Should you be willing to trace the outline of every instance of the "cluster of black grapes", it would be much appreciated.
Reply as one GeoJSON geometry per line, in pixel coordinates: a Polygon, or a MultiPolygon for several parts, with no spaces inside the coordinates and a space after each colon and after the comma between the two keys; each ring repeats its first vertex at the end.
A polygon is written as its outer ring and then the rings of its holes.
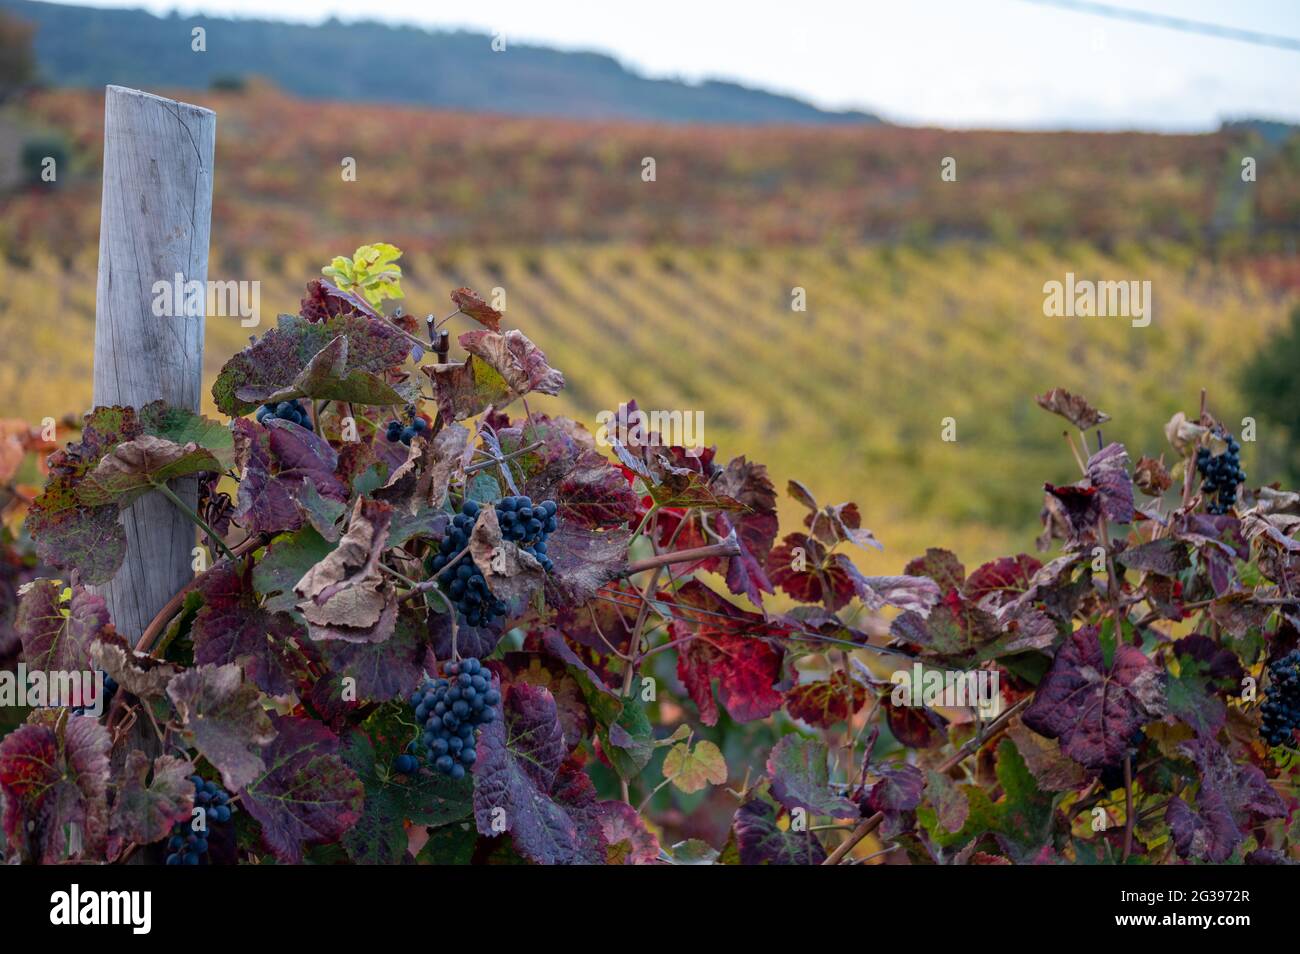
{"type": "Polygon", "coordinates": [[[434,770],[456,779],[461,779],[477,759],[475,732],[478,726],[494,721],[501,698],[498,690],[493,687],[491,676],[476,657],[447,664],[442,678],[426,679],[410,699],[418,722],[424,727],[420,738],[409,745],[407,753],[395,759],[394,768],[404,774],[413,774],[418,767],[416,755],[421,753],[434,770]]]}
{"type": "Polygon", "coordinates": [[[259,407],[255,416],[258,423],[264,423],[268,416],[292,422],[309,430],[313,430],[311,419],[307,409],[298,401],[284,401],[274,404],[264,404],[259,407]]]}
{"type": "Polygon", "coordinates": [[[517,543],[520,548],[534,556],[546,571],[550,571],[553,565],[547,555],[547,537],[557,529],[557,505],[552,499],[534,505],[529,496],[505,497],[496,504],[496,511],[503,538],[517,543]]]}
{"type": "MultiPolygon", "coordinates": [[[[466,623],[471,626],[486,626],[507,612],[506,604],[492,594],[482,573],[472,561],[463,556],[453,567],[449,565],[466,546],[481,510],[480,503],[468,499],[462,504],[438,550],[425,559],[425,568],[438,582],[466,623]]],[[[555,502],[546,501],[534,506],[529,496],[505,497],[494,505],[503,539],[512,541],[536,558],[545,571],[550,571],[553,565],[546,552],[546,539],[557,527],[555,502]]]]}
{"type": "Polygon", "coordinates": [[[1300,726],[1300,650],[1294,650],[1269,665],[1270,683],[1265,692],[1265,700],[1262,705],[1261,738],[1270,746],[1286,745],[1294,747],[1293,731],[1300,726]]]}
{"type": "Polygon", "coordinates": [[[431,575],[436,575],[437,581],[468,626],[489,626],[496,618],[505,614],[507,610],[506,604],[491,593],[482,572],[468,555],[462,556],[454,566],[448,566],[466,546],[480,510],[479,503],[467,499],[454,519],[437,552],[432,553],[426,558],[425,569],[431,575]]]}
{"type": "Polygon", "coordinates": [[[1207,508],[1210,514],[1226,514],[1230,512],[1236,500],[1237,487],[1247,479],[1240,465],[1240,448],[1236,438],[1229,434],[1226,439],[1227,451],[1220,456],[1213,456],[1208,448],[1200,447],[1197,453],[1197,468],[1203,477],[1203,490],[1210,495],[1217,495],[1217,499],[1210,502],[1207,508]]]}
{"type": "Polygon", "coordinates": [[[214,824],[224,824],[230,821],[233,810],[227,793],[213,782],[204,780],[197,774],[189,778],[195,789],[195,805],[205,810],[205,830],[195,831],[191,822],[181,821],[174,825],[168,843],[167,865],[199,865],[207,855],[210,830],[214,824]]]}
{"type": "Polygon", "coordinates": [[[427,421],[410,410],[408,413],[409,423],[404,426],[397,420],[390,420],[386,426],[386,439],[391,443],[401,442],[408,446],[416,435],[424,432],[428,427],[427,421]]]}
{"type": "MultiPolygon", "coordinates": [[[[103,699],[100,714],[106,712],[118,688],[118,683],[107,673],[101,671],[103,680],[103,699]]],[[[88,711],[94,704],[94,700],[88,700],[89,704],[71,708],[71,714],[79,716],[86,715],[88,711]]]]}

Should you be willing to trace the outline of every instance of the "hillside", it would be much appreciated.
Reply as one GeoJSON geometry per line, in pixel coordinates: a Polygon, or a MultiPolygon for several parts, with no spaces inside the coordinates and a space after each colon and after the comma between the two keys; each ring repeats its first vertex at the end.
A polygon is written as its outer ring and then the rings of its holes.
{"type": "Polygon", "coordinates": [[[408,103],[437,108],[519,115],[638,119],[675,122],[746,123],[876,123],[878,118],[861,112],[827,112],[794,98],[726,82],[687,83],[647,78],[630,71],[609,56],[513,43],[507,35],[505,52],[493,52],[490,35],[459,31],[442,33],[370,22],[343,24],[333,20],[317,26],[279,21],[170,16],[162,18],[141,10],[114,10],[15,0],[0,0],[0,7],[38,26],[34,47],[44,79],[54,84],[100,88],[107,84],[205,89],[214,81],[261,75],[287,90],[309,98],[408,103]],[[191,30],[200,25],[206,32],[206,52],[191,51],[191,30]]]}
{"type": "MultiPolygon", "coordinates": [[[[447,314],[452,287],[507,291],[507,320],[535,338],[571,383],[561,397],[538,405],[587,420],[631,397],[644,407],[704,411],[706,440],[768,463],[776,480],[806,479],[824,500],[855,499],[888,550],[864,561],[872,570],[895,572],[918,550],[939,541],[971,561],[1030,543],[1039,503],[1024,491],[1024,473],[1073,480],[1056,421],[1033,406],[1033,396],[1055,386],[1081,391],[1120,422],[1106,436],[1149,447],[1172,412],[1192,409],[1203,384],[1222,419],[1240,421],[1235,371],[1282,324],[1300,281],[1294,250],[1300,195],[1300,147],[1294,137],[1265,154],[1247,130],[1203,136],[965,133],[893,128],[733,130],[471,116],[407,108],[316,103],[263,89],[193,97],[219,113],[211,278],[261,281],[263,330],[279,311],[296,310],[305,277],[365,240],[400,244],[410,309],[447,314]],[[1052,320],[1043,316],[1043,284],[1071,271],[1082,277],[1151,280],[1157,309],[1149,329],[1109,319],[1052,320]],[[1260,154],[1259,182],[1244,190],[1231,173],[1244,149],[1260,154]],[[639,161],[649,148],[659,157],[657,181],[642,182],[639,161]],[[939,181],[938,160],[959,156],[958,182],[939,181]],[[357,158],[357,181],[341,180],[340,157],[357,158]],[[957,442],[939,440],[945,417],[957,418],[957,442]],[[807,292],[807,313],[790,310],[795,286],[807,292]]],[[[33,187],[0,198],[0,247],[8,260],[0,292],[0,409],[33,420],[81,409],[89,402],[103,95],[53,90],[31,97],[16,111],[28,128],[61,131],[73,149],[57,188],[33,187]]],[[[217,317],[208,321],[209,375],[256,330],[217,317]]],[[[1245,451],[1248,472],[1272,436],[1245,451]]]]}
{"type": "MultiPolygon", "coordinates": [[[[243,94],[170,92],[216,110],[219,116],[213,235],[223,248],[266,248],[269,234],[277,246],[332,254],[364,234],[383,234],[403,247],[436,250],[464,243],[528,245],[556,241],[748,245],[877,241],[988,240],[1003,243],[1081,239],[1106,247],[1158,238],[1239,252],[1286,252],[1300,236],[1300,134],[1274,145],[1247,128],[1207,135],[994,132],[876,127],[729,127],[503,118],[384,105],[318,103],[259,87],[243,94]],[[1238,172],[1243,154],[1258,159],[1257,182],[1243,185],[1238,172]],[[940,179],[940,163],[946,155],[957,159],[957,181],[940,179]],[[642,179],[644,158],[655,159],[655,181],[642,179]],[[342,163],[355,160],[355,181],[344,180],[342,163]]],[[[73,161],[56,188],[0,197],[0,242],[73,250],[96,237],[104,97],[102,91],[57,90],[28,96],[22,116],[37,126],[64,131],[74,147],[73,161]]]]}

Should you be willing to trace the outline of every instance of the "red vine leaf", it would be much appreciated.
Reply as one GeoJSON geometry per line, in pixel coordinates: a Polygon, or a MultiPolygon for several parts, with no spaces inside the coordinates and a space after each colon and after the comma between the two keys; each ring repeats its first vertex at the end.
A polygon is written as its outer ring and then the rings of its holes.
{"type": "Polygon", "coordinates": [[[590,845],[574,816],[551,797],[567,750],[554,696],[544,688],[522,682],[507,687],[502,702],[503,716],[479,729],[478,759],[474,766],[474,811],[478,833],[491,837],[499,834],[499,821],[511,835],[515,847],[525,858],[540,864],[579,864],[589,857],[590,845]]]}
{"type": "Polygon", "coordinates": [[[22,642],[24,660],[30,670],[76,672],[94,669],[90,652],[92,643],[102,635],[113,632],[104,598],[80,586],[72,587],[70,600],[64,600],[65,585],[59,580],[36,579],[21,589],[15,628],[22,642]]]}
{"type": "Polygon", "coordinates": [[[678,673],[699,710],[701,721],[708,725],[716,724],[718,716],[717,703],[721,702],[733,719],[743,722],[764,718],[781,706],[782,696],[776,685],[781,675],[783,652],[763,637],[735,635],[705,626],[700,629],[695,638],[678,650],[678,673]],[[717,701],[714,696],[714,681],[717,685],[717,701]]]}
{"type": "Polygon", "coordinates": [[[106,729],[94,718],[72,716],[57,728],[60,710],[45,710],[39,722],[18,727],[0,742],[0,791],[3,795],[3,827],[9,845],[18,857],[39,864],[60,864],[70,859],[86,861],[102,859],[107,848],[108,822],[107,786],[110,738],[106,729]],[[76,831],[70,843],[69,828],[76,831]]]}
{"type": "Polygon", "coordinates": [[[273,695],[288,694],[297,686],[304,658],[293,642],[303,636],[302,626],[286,614],[271,612],[262,606],[247,569],[243,563],[232,565],[225,561],[209,569],[197,587],[204,603],[194,620],[191,633],[194,646],[194,661],[200,665],[221,666],[236,663],[259,688],[273,695]]]}
{"type": "Polygon", "coordinates": [[[312,719],[274,716],[271,721],[276,735],[265,751],[265,768],[243,788],[243,804],[261,826],[262,840],[277,858],[287,863],[300,863],[304,847],[336,841],[359,819],[364,801],[363,784],[339,755],[339,739],[324,726],[312,719]]]}
{"type": "Polygon", "coordinates": [[[1260,769],[1253,765],[1234,761],[1226,750],[1210,737],[1187,741],[1181,748],[1193,759],[1201,778],[1194,809],[1180,796],[1170,800],[1166,815],[1179,856],[1217,863],[1226,862],[1245,838],[1245,830],[1254,820],[1286,817],[1287,806],[1260,769]]]}
{"type": "Polygon", "coordinates": [[[828,680],[820,680],[794,686],[785,693],[785,708],[791,717],[821,728],[830,728],[839,723],[847,721],[862,708],[866,701],[868,693],[866,687],[841,670],[834,670],[828,680]]]}
{"type": "Polygon", "coordinates": [[[958,558],[948,550],[940,548],[928,548],[924,556],[916,558],[909,562],[903,571],[907,575],[928,577],[937,584],[941,592],[945,594],[951,590],[960,590],[966,575],[965,568],[958,558]]]}
{"type": "Polygon", "coordinates": [[[1064,753],[1085,767],[1096,771],[1123,760],[1127,752],[1129,740],[1137,729],[1166,712],[1163,673],[1138,648],[1124,642],[1117,646],[1108,666],[1096,626],[1087,626],[1075,631],[1057,653],[1050,671],[1041,681],[1032,704],[1023,712],[1023,723],[1042,736],[1059,739],[1064,753]]]}

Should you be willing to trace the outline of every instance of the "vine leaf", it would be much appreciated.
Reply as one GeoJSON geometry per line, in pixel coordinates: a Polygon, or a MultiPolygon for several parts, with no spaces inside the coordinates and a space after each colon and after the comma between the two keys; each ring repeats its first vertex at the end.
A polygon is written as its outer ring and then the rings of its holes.
{"type": "Polygon", "coordinates": [[[177,665],[159,660],[144,653],[137,653],[119,634],[104,632],[90,644],[89,653],[92,665],[110,675],[124,690],[142,699],[151,699],[165,696],[166,689],[170,682],[181,670],[177,665]]]}
{"type": "Polygon", "coordinates": [[[472,813],[471,786],[468,779],[455,781],[439,773],[423,770],[409,776],[394,773],[391,769],[393,762],[404,750],[411,731],[401,722],[396,707],[386,707],[368,718],[365,723],[352,729],[344,739],[340,757],[360,780],[364,790],[364,800],[359,819],[343,836],[343,845],[353,862],[359,864],[399,864],[407,851],[406,820],[418,825],[443,826],[466,818],[472,813]]]}
{"type": "Polygon", "coordinates": [[[314,566],[323,560],[333,549],[328,541],[313,527],[304,527],[297,531],[279,536],[273,540],[260,561],[254,566],[252,579],[255,590],[263,598],[262,607],[269,612],[295,612],[298,598],[293,591],[294,585],[314,566]]]}
{"type": "Polygon", "coordinates": [[[244,563],[233,565],[224,561],[210,568],[197,587],[204,601],[193,622],[191,633],[196,664],[217,666],[237,663],[251,681],[264,691],[274,695],[287,694],[295,689],[302,666],[301,653],[295,648],[294,640],[302,634],[302,626],[286,614],[274,612],[260,605],[252,577],[244,563]]]}
{"type": "Polygon", "coordinates": [[[786,710],[791,717],[820,728],[830,728],[837,724],[847,721],[860,710],[865,703],[868,695],[867,687],[842,670],[832,671],[829,680],[818,680],[794,686],[786,692],[784,701],[786,710]]]}
{"type": "Polygon", "coordinates": [[[884,816],[880,830],[885,837],[893,837],[913,827],[912,813],[921,802],[926,788],[926,775],[916,766],[903,763],[885,763],[871,766],[870,771],[876,778],[864,786],[859,796],[859,803],[864,816],[880,812],[884,816]]]}
{"type": "Polygon", "coordinates": [[[625,525],[636,516],[638,500],[623,472],[596,450],[594,438],[581,424],[568,418],[534,414],[524,423],[500,430],[497,435],[503,454],[518,453],[510,464],[524,474],[523,492],[535,500],[554,499],[560,522],[592,529],[607,529],[625,525]],[[523,449],[539,441],[543,445],[530,451],[523,449]]]}
{"type": "Polygon", "coordinates": [[[1064,418],[1081,431],[1085,431],[1111,420],[1109,415],[1092,407],[1085,398],[1060,388],[1054,388],[1036,397],[1036,402],[1041,407],[1064,418]]]}
{"type": "Polygon", "coordinates": [[[481,296],[468,287],[462,287],[452,291],[450,295],[451,299],[459,311],[488,328],[491,332],[499,332],[502,313],[488,304],[481,296]]]}
{"type": "Polygon", "coordinates": [[[426,621],[413,608],[400,607],[392,637],[383,643],[359,643],[328,639],[318,644],[317,650],[330,671],[329,678],[318,680],[313,690],[313,698],[319,700],[321,692],[328,693],[334,701],[344,697],[342,679],[354,679],[355,696],[360,700],[383,701],[406,697],[415,690],[423,675],[422,662],[426,647],[425,637],[426,621]]]}
{"type": "Polygon", "coordinates": [[[120,444],[102,458],[96,468],[78,488],[78,496],[82,503],[92,507],[114,504],[123,510],[145,493],[174,479],[198,473],[219,471],[220,465],[213,453],[191,441],[183,445],[146,434],[120,444]]]}
{"type": "Polygon", "coordinates": [[[197,749],[221,774],[225,787],[232,791],[241,789],[266,769],[261,750],[274,738],[275,730],[261,703],[257,688],[245,680],[239,665],[229,664],[220,666],[200,665],[186,671],[172,680],[167,690],[181,721],[197,749]]]}
{"type": "Polygon", "coordinates": [[[469,432],[461,425],[452,423],[444,427],[430,440],[421,435],[413,439],[407,459],[393,471],[384,485],[374,496],[393,505],[399,513],[414,515],[426,512],[430,508],[442,508],[452,478],[463,471],[469,436],[469,432]]]}
{"type": "Polygon", "coordinates": [[[708,740],[700,739],[693,746],[685,741],[674,744],[665,755],[662,771],[665,778],[682,791],[689,794],[702,790],[711,785],[724,785],[728,777],[728,769],[724,756],[716,744],[708,740]]]}
{"type": "Polygon", "coordinates": [[[787,809],[801,808],[813,815],[822,815],[837,818],[857,818],[860,814],[859,807],[851,801],[833,793],[829,785],[828,748],[825,742],[791,733],[780,739],[770,752],[766,767],[771,783],[771,794],[787,809]]]}
{"type": "Polygon", "coordinates": [[[780,678],[783,652],[759,636],[742,636],[703,626],[693,639],[679,650],[678,673],[699,710],[701,721],[708,725],[715,725],[719,714],[712,684],[717,680],[717,698],[735,720],[745,722],[764,718],[781,706],[782,694],[775,687],[780,678]]]}
{"type": "Polygon", "coordinates": [[[300,863],[306,846],[337,841],[361,816],[365,795],[361,780],[339,755],[339,739],[320,723],[310,719],[272,715],[272,725],[276,735],[265,751],[265,768],[243,788],[243,804],[261,826],[262,839],[276,857],[286,863],[300,863]]]}
{"type": "Polygon", "coordinates": [[[576,864],[590,858],[590,845],[576,818],[552,797],[567,750],[554,697],[544,688],[519,682],[506,688],[502,702],[503,716],[479,729],[478,759],[474,766],[474,812],[478,833],[491,838],[499,833],[502,824],[511,835],[514,845],[523,856],[539,864],[576,864]]]}
{"type": "Polygon", "coordinates": [[[1086,465],[1087,475],[1091,484],[1099,492],[1102,511],[1108,520],[1122,524],[1132,523],[1134,516],[1134,501],[1132,481],[1128,473],[1129,457],[1123,444],[1111,443],[1091,456],[1086,465]]]}
{"type": "Polygon", "coordinates": [[[262,426],[243,418],[234,421],[236,456],[241,476],[234,515],[249,531],[273,534],[302,527],[304,504],[299,502],[305,485],[311,483],[318,496],[334,501],[345,501],[348,495],[347,488],[335,474],[339,456],[327,441],[310,431],[291,422],[268,417],[262,426]]]}
{"type": "Polygon", "coordinates": [[[458,340],[469,354],[465,362],[421,366],[421,370],[431,378],[440,412],[446,421],[459,421],[477,415],[490,406],[500,411],[518,398],[533,391],[556,396],[564,386],[564,375],[547,364],[545,354],[518,330],[510,330],[503,335],[487,329],[463,333],[458,340]]]}
{"type": "Polygon", "coordinates": [[[1016,848],[1027,858],[1050,837],[1053,807],[1053,796],[1041,790],[1016,746],[1010,739],[1004,739],[997,748],[995,773],[1002,792],[1000,800],[993,802],[984,788],[974,785],[961,785],[957,790],[965,796],[967,804],[966,821],[956,832],[940,822],[936,806],[924,804],[917,807],[917,816],[937,844],[943,847],[963,846],[988,834],[997,836],[1005,845],[1016,848]]]}
{"type": "Polygon", "coordinates": [[[469,555],[482,574],[491,593],[513,607],[525,606],[534,594],[541,590],[545,582],[546,575],[541,565],[533,555],[524,551],[513,542],[503,540],[495,509],[487,506],[481,512],[471,531],[469,542],[469,555]]]}
{"type": "MultiPolygon", "coordinates": [[[[583,684],[581,670],[571,668],[561,659],[548,652],[512,652],[505,655],[500,661],[487,664],[501,679],[502,684],[525,683],[546,688],[556,700],[558,716],[564,732],[566,751],[571,752],[580,747],[591,734],[596,725],[596,720],[586,697],[588,687],[583,684]]],[[[647,738],[650,730],[648,720],[644,720],[647,738]]],[[[617,714],[611,721],[617,722],[617,714]]]]}
{"type": "Polygon", "coordinates": [[[21,587],[15,628],[21,640],[24,660],[30,669],[48,672],[79,672],[92,669],[91,646],[101,636],[113,632],[105,599],[78,585],[68,590],[60,580],[37,579],[21,587]]]}
{"type": "Polygon", "coordinates": [[[930,770],[926,777],[925,798],[932,806],[937,820],[945,832],[952,833],[960,831],[965,824],[969,813],[969,806],[966,796],[946,774],[930,770]]]}
{"type": "Polygon", "coordinates": [[[218,470],[223,470],[231,465],[233,454],[233,441],[231,429],[225,424],[211,420],[198,413],[187,408],[173,406],[161,401],[154,401],[139,410],[139,419],[143,433],[182,445],[193,443],[212,454],[218,461],[218,470]]]}
{"type": "Polygon", "coordinates": [[[1012,557],[1005,557],[980,565],[960,586],[963,596],[970,600],[979,601],[991,593],[998,593],[1003,600],[1013,598],[1029,590],[1035,576],[1042,567],[1040,561],[1024,553],[1012,557]]]}
{"type": "Polygon", "coordinates": [[[1097,626],[1086,626],[1074,632],[1058,651],[1051,669],[1040,683],[1032,704],[1023,712],[1023,724],[1044,737],[1060,739],[1063,752],[1090,770],[1099,770],[1124,759],[1130,738],[1139,727],[1166,713],[1164,674],[1141,650],[1125,642],[1115,647],[1112,660],[1107,665],[1097,626]]]}
{"type": "Polygon", "coordinates": [[[1188,725],[1201,737],[1210,738],[1216,735],[1226,722],[1227,708],[1218,696],[1219,692],[1230,692],[1240,685],[1245,674],[1235,654],[1204,634],[1194,634],[1178,640],[1171,646],[1171,653],[1178,661],[1177,676],[1170,675],[1167,682],[1168,712],[1188,725]]]}
{"type": "Polygon", "coordinates": [[[3,795],[3,826],[7,842],[19,857],[38,864],[60,864],[68,860],[100,860],[106,851],[109,815],[107,800],[110,734],[95,718],[70,717],[59,727],[62,710],[41,710],[36,723],[20,726],[0,742],[0,791],[3,795]],[[70,829],[77,833],[70,839],[70,829]]]}
{"type": "Polygon", "coordinates": [[[564,374],[548,365],[544,352],[518,330],[509,330],[503,335],[487,329],[463,333],[458,340],[464,349],[484,362],[502,378],[512,398],[535,392],[556,396],[565,385],[564,374]]]}
{"type": "Polygon", "coordinates": [[[1045,738],[1027,728],[1017,719],[1008,727],[1008,735],[1014,742],[1041,789],[1052,792],[1072,791],[1082,788],[1089,780],[1087,772],[1076,762],[1062,754],[1058,740],[1045,738]]]}
{"type": "Polygon", "coordinates": [[[306,619],[310,638],[320,641],[336,639],[351,642],[383,643],[392,635],[397,615],[396,593],[391,578],[379,572],[380,558],[385,550],[393,511],[389,504],[360,496],[354,507],[348,529],[335,549],[306,573],[293,589],[299,598],[298,609],[306,619]]]}
{"type": "Polygon", "coordinates": [[[943,595],[952,590],[962,590],[966,574],[965,568],[958,558],[948,550],[940,548],[927,548],[925,555],[911,560],[903,571],[907,575],[928,577],[936,583],[943,595]]]}
{"type": "Polygon", "coordinates": [[[741,610],[695,580],[689,580],[674,594],[676,603],[728,617],[720,620],[715,616],[697,628],[679,618],[669,624],[675,639],[693,638],[678,649],[678,675],[699,710],[701,721],[708,725],[716,724],[718,717],[717,701],[721,701],[733,719],[744,722],[765,718],[781,706],[783,695],[775,685],[780,681],[784,652],[767,634],[778,635],[786,631],[778,624],[768,624],[761,616],[741,610]],[[717,680],[717,698],[715,702],[713,684],[717,680]]]}
{"type": "Polygon", "coordinates": [[[117,784],[111,819],[111,833],[122,843],[148,844],[166,837],[175,822],[188,820],[193,807],[195,790],[190,778],[194,768],[188,760],[164,754],[151,761],[144,752],[134,749],[128,752],[117,784]]]}
{"type": "Polygon", "coordinates": [[[658,863],[660,855],[660,846],[657,838],[647,827],[645,821],[634,807],[622,801],[602,801],[599,822],[604,839],[607,844],[606,863],[614,864],[648,865],[658,863]]]}
{"type": "Polygon", "coordinates": [[[401,366],[409,351],[409,341],[389,323],[353,314],[338,314],[318,322],[291,315],[279,315],[277,327],[227,361],[213,383],[212,394],[218,410],[231,417],[238,417],[271,400],[305,397],[379,404],[404,404],[411,396],[386,383],[383,373],[401,366]],[[284,380],[295,382],[285,389],[284,380]]]}
{"type": "Polygon", "coordinates": [[[1234,761],[1226,750],[1210,737],[1204,737],[1184,743],[1182,749],[1195,763],[1201,778],[1194,810],[1181,796],[1170,800],[1166,815],[1179,856],[1219,863],[1227,861],[1245,838],[1243,830],[1254,819],[1281,818],[1287,815],[1287,805],[1270,784],[1263,772],[1254,765],[1234,761]]]}
{"type": "Polygon", "coordinates": [[[737,810],[732,822],[732,842],[723,853],[722,861],[747,865],[818,865],[825,861],[827,856],[825,849],[812,831],[795,832],[779,826],[779,809],[765,790],[765,786],[760,786],[750,794],[737,810]]]}
{"type": "Polygon", "coordinates": [[[619,578],[627,566],[627,554],[633,533],[626,528],[597,531],[562,523],[547,541],[547,554],[552,562],[552,568],[545,578],[545,596],[547,605],[556,608],[579,606],[594,597],[601,587],[619,578]]]}
{"type": "Polygon", "coordinates": [[[706,569],[715,569],[725,577],[730,593],[745,596],[757,606],[762,606],[762,593],[774,593],[774,588],[765,568],[778,534],[775,491],[764,465],[748,461],[743,456],[731,460],[715,479],[714,487],[721,496],[737,502],[745,508],[742,512],[721,511],[711,516],[717,534],[724,539],[733,537],[740,550],[739,555],[707,560],[704,565],[706,569]]]}

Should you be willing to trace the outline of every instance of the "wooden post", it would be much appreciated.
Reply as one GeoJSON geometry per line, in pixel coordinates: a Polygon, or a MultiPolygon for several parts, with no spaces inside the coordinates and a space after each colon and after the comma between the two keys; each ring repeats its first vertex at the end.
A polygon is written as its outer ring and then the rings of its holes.
{"type": "MultiPolygon", "coordinates": [[[[93,393],[95,405],[129,405],[138,408],[157,399],[198,411],[203,367],[204,315],[174,314],[174,301],[161,317],[155,314],[155,282],[199,281],[206,290],[216,117],[213,111],[126,88],[109,86],[106,93],[102,204],[97,290],[93,393]]],[[[192,550],[196,542],[194,525],[160,494],[150,492],[122,514],[128,545],[127,557],[116,577],[101,589],[118,632],[137,638],[170,597],[193,576],[192,550]]],[[[197,480],[190,478],[176,483],[175,492],[192,507],[197,499],[197,480]]]]}

